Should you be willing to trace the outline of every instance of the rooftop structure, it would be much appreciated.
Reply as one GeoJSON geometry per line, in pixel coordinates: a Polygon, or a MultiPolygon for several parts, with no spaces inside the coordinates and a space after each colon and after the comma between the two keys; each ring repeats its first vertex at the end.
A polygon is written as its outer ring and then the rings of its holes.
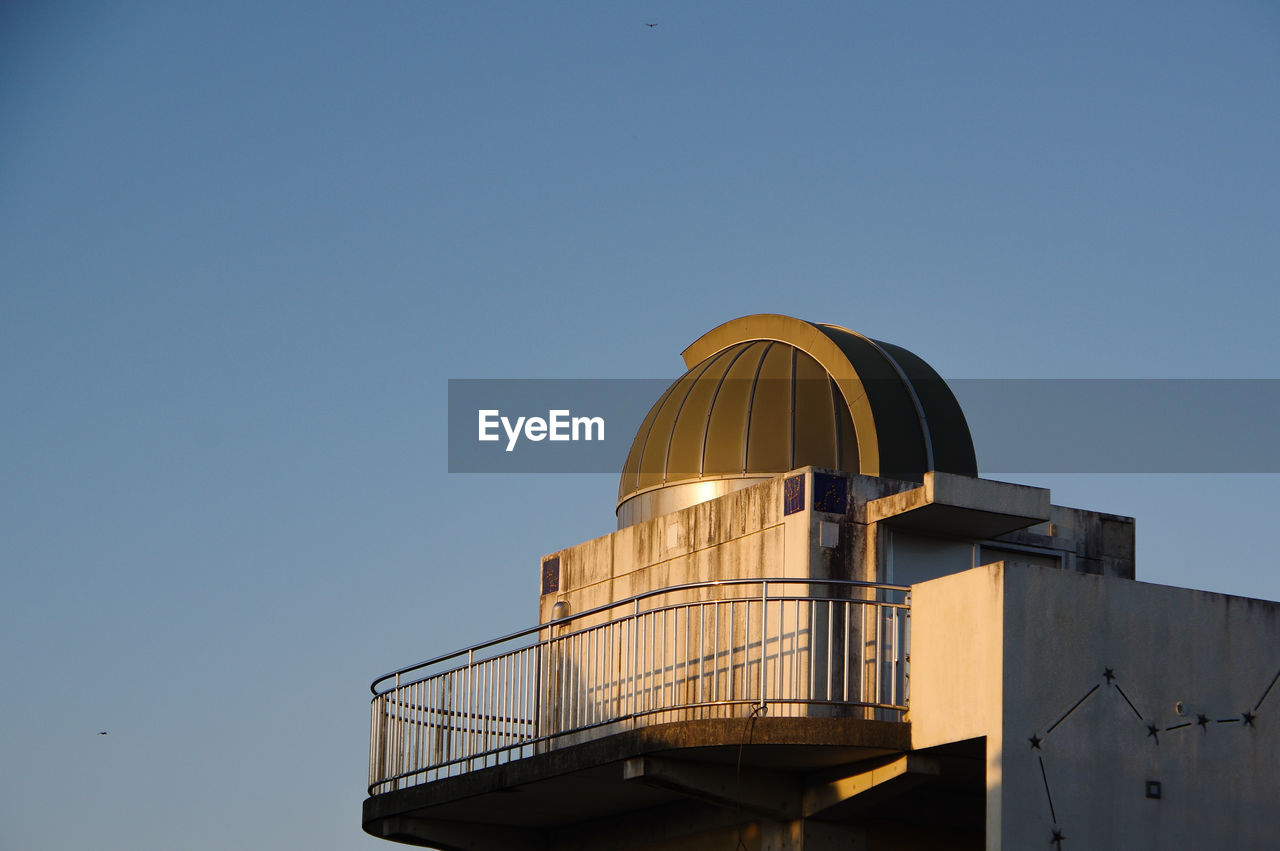
{"type": "Polygon", "coordinates": [[[744,317],[721,325],[696,340],[682,353],[689,370],[658,399],[638,430],[619,481],[619,527],[761,482],[779,473],[809,465],[917,482],[930,470],[977,476],[972,442],[962,411],[945,383],[924,361],[898,346],[873,340],[838,326],[810,323],[777,314],[744,317]]]}
{"type": "Polygon", "coordinates": [[[393,672],[375,682],[365,831],[400,842],[446,849],[744,848],[749,849],[1049,848],[1272,847],[1276,782],[1280,779],[1280,696],[1280,604],[1137,583],[1132,519],[1051,504],[1048,490],[978,478],[965,417],[942,379],[907,350],[842,329],[775,315],[735,319],[704,335],[683,353],[689,370],[657,400],[637,433],[619,483],[618,531],[545,556],[540,564],[539,622],[531,628],[393,672]]]}

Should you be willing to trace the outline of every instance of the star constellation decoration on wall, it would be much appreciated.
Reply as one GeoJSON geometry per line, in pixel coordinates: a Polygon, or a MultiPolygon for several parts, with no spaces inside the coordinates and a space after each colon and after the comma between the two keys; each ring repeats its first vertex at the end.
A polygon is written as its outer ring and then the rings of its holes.
{"type": "MultiPolygon", "coordinates": [[[[1114,689],[1121,697],[1139,720],[1146,725],[1146,738],[1153,740],[1155,747],[1160,745],[1159,733],[1171,733],[1197,724],[1206,735],[1211,724],[1239,724],[1243,727],[1255,727],[1259,711],[1280,678],[1280,669],[1275,675],[1252,708],[1243,712],[1240,716],[1211,720],[1206,713],[1196,713],[1196,721],[1187,721],[1161,728],[1158,724],[1147,721],[1120,685],[1114,668],[1104,667],[1100,682],[1096,683],[1048,728],[1042,738],[1036,730],[1027,740],[1031,750],[1040,752],[1037,758],[1053,825],[1050,843],[1060,850],[1066,838],[1058,822],[1047,771],[1045,765],[1042,745],[1052,732],[1105,685],[1109,689],[1114,689]]],[[[1183,710],[1179,704],[1179,714],[1183,710]]]]}

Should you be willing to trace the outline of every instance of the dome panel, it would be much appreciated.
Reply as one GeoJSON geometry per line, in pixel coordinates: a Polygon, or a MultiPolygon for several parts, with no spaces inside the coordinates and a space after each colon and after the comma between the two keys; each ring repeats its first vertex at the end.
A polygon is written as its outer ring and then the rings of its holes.
{"type": "Polygon", "coordinates": [[[921,425],[922,414],[900,369],[874,341],[835,326],[818,326],[823,333],[833,341],[859,376],[867,405],[874,413],[880,463],[876,475],[919,482],[925,471],[932,468],[921,425]]]}
{"type": "Polygon", "coordinates": [[[704,452],[704,472],[718,471],[728,474],[746,473],[746,447],[748,418],[755,377],[770,343],[761,341],[740,344],[728,350],[735,353],[735,359],[726,374],[725,380],[719,388],[708,420],[704,452]]]}
{"type": "Polygon", "coordinates": [[[923,409],[923,421],[928,431],[932,457],[931,469],[958,471],[977,470],[975,453],[964,413],[946,383],[926,361],[908,350],[896,345],[880,342],[880,346],[903,368],[923,409]]]}
{"type": "Polygon", "coordinates": [[[856,433],[850,413],[837,386],[833,388],[833,395],[838,411],[838,432],[839,462],[835,469],[859,472],[860,456],[856,433]]]}
{"type": "Polygon", "coordinates": [[[796,351],[793,402],[794,431],[792,468],[811,465],[835,468],[840,467],[838,424],[833,390],[838,395],[838,391],[824,369],[808,355],[796,351]]]}
{"type": "Polygon", "coordinates": [[[737,352],[728,349],[715,357],[694,385],[682,404],[674,422],[664,473],[665,479],[697,477],[703,474],[703,452],[707,437],[709,416],[718,388],[722,385],[726,372],[735,359],[737,352]]]}
{"type": "Polygon", "coordinates": [[[637,477],[637,489],[643,489],[664,483],[668,447],[676,416],[689,392],[700,375],[710,365],[709,361],[689,372],[677,382],[659,406],[640,456],[637,477]]]}
{"type": "Polygon", "coordinates": [[[621,500],[624,494],[638,491],[641,487],[639,483],[640,460],[654,423],[665,402],[677,388],[678,382],[671,385],[651,408],[642,423],[634,439],[619,482],[619,499],[621,500]]]}
{"type": "Polygon", "coordinates": [[[791,468],[792,390],[791,381],[794,348],[774,342],[765,354],[754,385],[750,408],[747,445],[747,470],[755,472],[781,472],[791,468]]]}

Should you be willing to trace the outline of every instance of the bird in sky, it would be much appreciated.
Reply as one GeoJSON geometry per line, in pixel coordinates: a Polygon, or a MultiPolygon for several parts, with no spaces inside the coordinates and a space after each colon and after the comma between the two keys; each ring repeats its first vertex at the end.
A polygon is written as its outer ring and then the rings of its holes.
{"type": "Polygon", "coordinates": [[[97,735],[104,736],[108,734],[107,731],[100,731],[97,735]]]}
{"type": "Polygon", "coordinates": [[[646,23],[646,26],[652,28],[657,27],[659,23],[646,23]]]}

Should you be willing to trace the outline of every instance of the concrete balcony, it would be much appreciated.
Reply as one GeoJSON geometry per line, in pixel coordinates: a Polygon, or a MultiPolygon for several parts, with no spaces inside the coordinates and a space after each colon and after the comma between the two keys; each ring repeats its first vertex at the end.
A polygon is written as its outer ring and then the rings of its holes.
{"type": "MultiPolygon", "coordinates": [[[[594,815],[605,818],[715,792],[735,763],[741,779],[744,747],[753,784],[763,783],[760,774],[803,756],[803,765],[839,765],[902,754],[907,748],[907,659],[910,636],[907,588],[837,580],[757,579],[698,583],[657,590],[487,642],[387,674],[372,685],[370,771],[364,825],[370,834],[438,847],[516,847],[529,842],[531,824],[547,830],[594,815]]],[[[780,809],[803,811],[801,795],[780,809]]]]}

